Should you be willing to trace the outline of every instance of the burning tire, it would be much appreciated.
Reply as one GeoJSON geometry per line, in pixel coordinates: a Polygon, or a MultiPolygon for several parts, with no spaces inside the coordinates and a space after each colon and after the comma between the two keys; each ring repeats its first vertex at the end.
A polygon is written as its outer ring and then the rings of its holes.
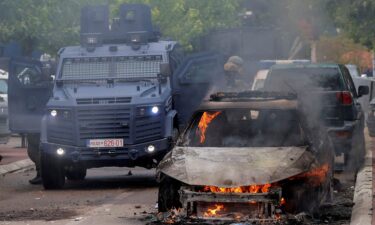
{"type": "Polygon", "coordinates": [[[161,212],[166,212],[172,209],[177,209],[182,207],[180,200],[179,202],[180,197],[178,192],[181,186],[181,183],[167,176],[163,175],[161,179],[160,180],[158,196],[158,211],[161,212]]]}

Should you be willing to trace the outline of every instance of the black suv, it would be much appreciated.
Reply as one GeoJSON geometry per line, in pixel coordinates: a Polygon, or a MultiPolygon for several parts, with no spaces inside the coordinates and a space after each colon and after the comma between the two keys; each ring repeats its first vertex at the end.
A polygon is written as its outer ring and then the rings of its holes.
{"type": "Polygon", "coordinates": [[[358,100],[358,98],[369,93],[369,86],[359,86],[358,93],[355,87],[352,79],[348,70],[344,65],[336,64],[289,64],[287,65],[276,65],[272,67],[266,79],[264,86],[264,91],[286,91],[296,93],[299,97],[302,103],[303,108],[307,111],[311,123],[322,123],[328,128],[328,132],[334,145],[336,155],[344,154],[345,163],[352,168],[358,168],[363,160],[365,154],[364,131],[364,124],[365,119],[363,110],[358,100]]]}

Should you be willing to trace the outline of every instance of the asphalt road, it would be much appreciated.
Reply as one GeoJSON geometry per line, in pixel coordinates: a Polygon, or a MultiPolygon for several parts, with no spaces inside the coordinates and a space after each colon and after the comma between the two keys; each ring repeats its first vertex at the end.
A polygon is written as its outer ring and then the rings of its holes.
{"type": "MultiPolygon", "coordinates": [[[[0,178],[0,225],[6,224],[13,225],[18,224],[33,225],[39,224],[74,225],[119,224],[134,225],[141,225],[150,223],[156,218],[157,184],[154,177],[154,170],[148,170],[137,168],[132,170],[133,175],[128,175],[129,168],[101,168],[88,170],[88,175],[86,181],[74,182],[68,182],[63,190],[55,191],[46,191],[40,186],[33,186],[28,184],[28,180],[34,175],[34,171],[23,171],[0,178]]],[[[306,224],[325,224],[329,220],[337,221],[337,223],[330,221],[330,224],[349,224],[351,208],[351,203],[353,184],[353,176],[345,174],[338,175],[342,182],[342,190],[335,193],[336,204],[323,211],[331,213],[321,221],[314,221],[306,222],[306,224]]]]}
{"type": "Polygon", "coordinates": [[[74,182],[68,182],[63,190],[55,191],[46,191],[40,186],[33,186],[28,184],[28,180],[34,175],[34,171],[24,171],[7,175],[0,179],[0,224],[26,224],[30,225],[37,224],[73,225],[118,224],[123,224],[132,225],[145,224],[153,219],[156,211],[155,207],[157,198],[157,184],[154,177],[155,171],[138,168],[132,170],[133,175],[129,176],[128,173],[129,169],[123,168],[102,168],[88,170],[88,175],[86,181],[74,182]]]}

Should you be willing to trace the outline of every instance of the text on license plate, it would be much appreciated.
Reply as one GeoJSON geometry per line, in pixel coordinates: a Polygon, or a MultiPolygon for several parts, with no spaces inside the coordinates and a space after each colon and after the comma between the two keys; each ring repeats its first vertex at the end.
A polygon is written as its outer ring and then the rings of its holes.
{"type": "Polygon", "coordinates": [[[97,148],[114,147],[123,147],[124,145],[124,140],[122,139],[91,139],[87,141],[87,146],[93,148],[97,148]]]}

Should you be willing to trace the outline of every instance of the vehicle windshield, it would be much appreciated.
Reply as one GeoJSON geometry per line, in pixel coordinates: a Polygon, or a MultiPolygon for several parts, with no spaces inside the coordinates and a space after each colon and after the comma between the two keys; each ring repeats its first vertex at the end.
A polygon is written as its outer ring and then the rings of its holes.
{"type": "Polygon", "coordinates": [[[7,94],[8,89],[8,85],[6,80],[0,79],[0,94],[7,94]]]}
{"type": "Polygon", "coordinates": [[[76,58],[67,58],[63,60],[62,67],[61,78],[65,80],[87,80],[106,79],[110,78],[115,79],[131,79],[135,80],[140,79],[150,79],[157,78],[158,73],[160,73],[160,64],[163,60],[161,55],[150,55],[146,56],[132,56],[110,57],[98,57],[76,58]]]}
{"type": "Polygon", "coordinates": [[[207,111],[196,114],[189,128],[186,132],[184,137],[179,145],[195,147],[270,147],[293,146],[303,146],[307,143],[295,110],[263,110],[261,111],[240,109],[242,110],[207,111]]]}
{"type": "Polygon", "coordinates": [[[342,89],[342,81],[341,77],[337,68],[290,68],[288,69],[274,69],[267,78],[264,85],[264,89],[268,91],[280,91],[287,92],[302,91],[312,89],[322,89],[330,91],[338,91],[342,89]]]}

